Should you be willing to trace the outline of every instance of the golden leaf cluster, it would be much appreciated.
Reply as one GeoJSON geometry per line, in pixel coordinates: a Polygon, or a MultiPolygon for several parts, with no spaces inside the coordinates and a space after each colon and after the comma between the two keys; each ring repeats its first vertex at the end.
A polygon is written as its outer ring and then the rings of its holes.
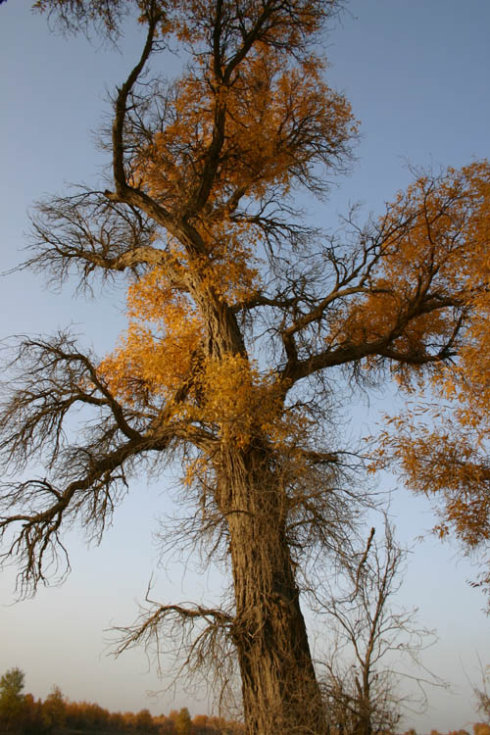
{"type": "Polygon", "coordinates": [[[412,223],[408,239],[393,245],[387,260],[387,273],[401,295],[415,284],[422,289],[429,273],[435,298],[452,298],[458,309],[459,317],[441,311],[437,318],[431,312],[417,319],[403,339],[424,345],[441,337],[448,339],[454,327],[454,320],[464,315],[466,326],[455,339],[455,355],[451,362],[437,362],[433,368],[429,386],[414,387],[407,369],[402,376],[401,385],[419,395],[417,405],[391,420],[391,429],[382,435],[383,452],[380,463],[384,465],[390,456],[398,459],[412,488],[440,499],[441,522],[435,529],[442,537],[452,530],[470,547],[490,539],[490,463],[488,457],[490,434],[490,167],[486,161],[463,168],[459,171],[450,170],[448,177],[437,190],[427,191],[424,180],[419,180],[396,203],[394,213],[413,204],[419,213],[412,223]]]}

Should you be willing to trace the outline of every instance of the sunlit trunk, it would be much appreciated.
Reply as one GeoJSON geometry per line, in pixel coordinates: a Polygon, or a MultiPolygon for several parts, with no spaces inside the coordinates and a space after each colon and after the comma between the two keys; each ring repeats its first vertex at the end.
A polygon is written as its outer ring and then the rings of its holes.
{"type": "Polygon", "coordinates": [[[245,718],[248,735],[323,735],[326,731],[325,719],[318,685],[316,680],[296,583],[286,537],[286,497],[282,488],[274,483],[273,473],[267,469],[265,457],[256,450],[229,454],[219,487],[221,508],[227,513],[236,607],[236,627],[235,638],[241,674],[245,718]]]}

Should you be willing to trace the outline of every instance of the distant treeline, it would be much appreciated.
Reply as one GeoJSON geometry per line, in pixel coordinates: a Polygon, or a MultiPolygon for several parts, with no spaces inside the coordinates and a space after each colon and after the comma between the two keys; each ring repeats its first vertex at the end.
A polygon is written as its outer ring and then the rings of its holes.
{"type": "Polygon", "coordinates": [[[94,703],[68,701],[56,686],[45,700],[36,699],[30,694],[24,694],[24,673],[18,669],[11,669],[0,678],[0,735],[73,735],[87,733],[102,735],[111,735],[115,733],[130,733],[134,735],[244,735],[245,730],[241,723],[206,715],[197,715],[191,719],[188,709],[174,710],[167,716],[163,714],[155,717],[146,709],[137,712],[113,713],[94,703]]]}
{"type": "MultiPolygon", "coordinates": [[[[36,699],[30,694],[24,694],[24,673],[18,669],[11,669],[0,678],[0,735],[82,735],[87,732],[96,735],[112,735],[116,733],[130,733],[134,735],[245,735],[245,729],[242,723],[208,715],[197,715],[191,718],[188,709],[173,710],[167,715],[152,716],[148,709],[144,709],[136,713],[129,712],[117,713],[110,712],[97,704],[84,702],[72,702],[66,699],[59,688],[55,686],[45,700],[36,699]]],[[[476,723],[473,727],[473,735],[490,735],[490,724],[476,723]]],[[[465,730],[450,731],[447,735],[471,735],[465,730]]],[[[331,735],[347,735],[340,730],[332,728],[331,735]]],[[[402,735],[418,735],[414,729],[409,729],[402,735]]],[[[372,735],[393,735],[393,733],[377,732],[372,735]]],[[[432,730],[430,735],[443,735],[436,730],[432,730]]]]}

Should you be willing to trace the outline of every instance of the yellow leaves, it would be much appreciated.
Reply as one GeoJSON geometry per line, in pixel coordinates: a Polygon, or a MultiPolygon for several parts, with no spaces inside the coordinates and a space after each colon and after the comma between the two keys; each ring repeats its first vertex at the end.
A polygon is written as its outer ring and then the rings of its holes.
{"type": "MultiPolygon", "coordinates": [[[[147,403],[161,396],[176,420],[206,426],[223,444],[245,449],[257,436],[275,446],[291,446],[301,441],[307,427],[300,413],[284,414],[280,385],[273,374],[264,375],[242,355],[228,353],[219,358],[207,357],[196,361],[195,356],[201,336],[198,322],[191,317],[178,321],[158,337],[148,327],[132,322],[118,348],[101,363],[99,369],[113,392],[129,403],[147,403]],[[191,388],[178,404],[173,403],[176,393],[186,382],[191,388]]],[[[166,314],[173,313],[170,306],[166,314]]]]}
{"type": "Polygon", "coordinates": [[[434,530],[443,537],[452,531],[470,547],[490,539],[490,467],[488,456],[490,441],[490,247],[490,167],[485,161],[448,174],[438,189],[427,190],[425,181],[418,181],[405,198],[399,197],[397,205],[410,213],[413,219],[407,236],[396,242],[388,241],[385,266],[398,290],[408,292],[413,282],[420,289],[425,286],[434,299],[446,299],[457,307],[457,311],[439,309],[437,317],[431,312],[411,322],[401,337],[406,341],[415,338],[421,346],[439,340],[449,342],[455,351],[453,362],[433,364],[429,386],[431,403],[427,421],[431,420],[431,428],[420,422],[420,412],[409,410],[392,421],[392,429],[381,436],[384,456],[377,461],[380,466],[390,459],[398,461],[411,488],[437,498],[442,521],[434,530]],[[465,319],[456,339],[451,337],[459,318],[465,319]]]}
{"type": "Polygon", "coordinates": [[[384,244],[383,268],[386,276],[404,292],[415,282],[420,288],[429,276],[434,278],[439,288],[469,295],[481,283],[488,279],[488,245],[490,241],[490,224],[488,215],[490,203],[490,164],[486,161],[481,161],[458,170],[449,169],[445,175],[434,181],[422,176],[390,205],[382,222],[382,230],[387,233],[384,244]]]}
{"type": "Polygon", "coordinates": [[[172,289],[162,268],[155,268],[130,286],[128,293],[128,312],[130,320],[129,327],[118,348],[102,362],[100,368],[113,391],[130,401],[137,402],[145,399],[151,394],[169,399],[191,375],[193,370],[192,362],[202,338],[202,323],[196,310],[186,295],[172,289]]]}
{"type": "MultiPolygon", "coordinates": [[[[287,3],[266,3],[250,2],[237,4],[232,2],[221,3],[222,10],[221,25],[227,41],[226,49],[230,55],[238,53],[243,42],[243,33],[252,31],[255,27],[259,43],[280,49],[283,57],[288,56],[304,44],[306,37],[315,33],[319,28],[323,18],[328,12],[328,4],[321,0],[293,0],[287,3]]],[[[202,41],[212,35],[214,20],[216,16],[216,4],[210,0],[172,0],[166,5],[174,10],[175,22],[179,40],[189,43],[192,49],[202,49],[202,41]]]]}
{"type": "Polygon", "coordinates": [[[150,330],[139,325],[131,324],[125,336],[116,350],[102,362],[100,369],[114,392],[122,396],[130,402],[138,402],[151,395],[154,397],[159,395],[169,397],[176,391],[189,376],[192,350],[197,341],[194,334],[188,330],[183,330],[160,339],[150,330]]]}
{"type": "Polygon", "coordinates": [[[385,468],[395,460],[402,470],[409,487],[434,499],[438,505],[441,521],[433,530],[442,537],[448,535],[452,531],[469,546],[475,546],[490,539],[490,466],[488,460],[488,441],[490,437],[487,413],[484,421],[477,421],[475,425],[461,422],[457,404],[455,410],[448,404],[435,403],[422,409],[410,410],[389,419],[390,428],[379,436],[380,449],[376,450],[373,465],[374,470],[385,468]],[[425,414],[425,421],[421,421],[425,414]]]}
{"type": "Polygon", "coordinates": [[[355,131],[350,107],[344,98],[329,89],[319,76],[320,60],[316,69],[311,59],[300,68],[281,69],[264,54],[247,60],[241,74],[227,93],[227,145],[223,156],[225,166],[220,174],[224,186],[234,188],[238,185],[244,187],[248,196],[260,199],[270,185],[279,185],[287,192],[300,171],[306,173],[311,160],[319,158],[320,151],[326,152],[330,146],[333,155],[355,131]]]}
{"type": "Polygon", "coordinates": [[[199,189],[204,175],[210,175],[206,165],[215,142],[221,139],[217,153],[219,160],[213,171],[209,199],[210,211],[226,209],[226,202],[239,189],[248,198],[261,199],[271,186],[279,186],[287,193],[294,180],[308,178],[309,167],[326,159],[336,160],[342,155],[346,143],[356,131],[350,106],[343,96],[330,89],[321,78],[323,63],[316,57],[308,57],[301,62],[284,69],[284,61],[270,45],[257,43],[240,63],[232,79],[226,83],[214,77],[214,66],[211,59],[206,69],[197,67],[175,85],[171,110],[160,130],[156,131],[150,144],[140,150],[132,164],[133,180],[139,182],[148,194],[176,213],[192,206],[192,198],[199,189]]]}
{"type": "Polygon", "coordinates": [[[99,370],[115,394],[129,403],[147,404],[162,398],[176,419],[207,426],[224,441],[243,448],[249,444],[253,436],[279,435],[281,404],[278,385],[272,375],[263,376],[243,355],[226,353],[219,358],[203,354],[204,330],[201,316],[187,295],[172,288],[162,268],[154,268],[129,287],[128,295],[129,326],[117,349],[100,364],[99,370]],[[185,394],[181,393],[183,386],[187,386],[185,394]],[[174,403],[176,395],[180,396],[178,403],[174,403]]]}
{"type": "Polygon", "coordinates": [[[218,425],[221,437],[226,441],[232,440],[242,446],[249,443],[254,419],[256,393],[252,374],[247,360],[242,356],[229,354],[218,360],[210,359],[206,366],[203,380],[205,397],[204,416],[206,420],[218,425]]]}
{"type": "Polygon", "coordinates": [[[401,309],[401,301],[398,294],[388,292],[388,288],[380,281],[377,285],[376,291],[366,296],[363,300],[340,312],[331,327],[331,331],[335,332],[338,340],[347,340],[357,343],[371,342],[381,340],[395,328],[401,309]]]}
{"type": "Polygon", "coordinates": [[[243,448],[249,444],[253,436],[262,436],[269,431],[279,419],[281,408],[277,387],[273,376],[261,376],[259,372],[244,356],[236,354],[227,354],[219,359],[210,358],[206,362],[202,381],[203,403],[200,419],[204,422],[216,425],[222,440],[243,448]]]}
{"type": "MultiPolygon", "coordinates": [[[[377,367],[385,343],[387,355],[393,355],[392,367],[402,387],[410,391],[424,377],[416,366],[458,353],[459,388],[454,384],[446,386],[447,397],[461,395],[463,374],[466,393],[472,385],[472,412],[489,404],[490,346],[489,327],[490,313],[490,164],[483,160],[457,171],[453,169],[437,179],[421,177],[396,199],[379,222],[373,240],[378,248],[364,293],[339,307],[330,322],[330,334],[325,337],[329,344],[372,345],[374,358],[366,360],[366,368],[377,367]]],[[[442,375],[434,366],[435,380],[442,391],[442,375]]]]}
{"type": "Polygon", "coordinates": [[[210,228],[203,232],[203,241],[207,249],[207,254],[195,258],[189,267],[190,271],[195,272],[203,288],[209,288],[222,299],[233,304],[251,297],[259,287],[260,281],[258,268],[260,261],[254,252],[254,248],[258,243],[254,236],[253,228],[245,223],[232,223],[224,214],[219,221],[213,222],[210,228]]]}
{"type": "Polygon", "coordinates": [[[433,530],[434,534],[441,540],[444,540],[449,534],[449,529],[447,524],[445,523],[441,523],[434,526],[433,530]]]}

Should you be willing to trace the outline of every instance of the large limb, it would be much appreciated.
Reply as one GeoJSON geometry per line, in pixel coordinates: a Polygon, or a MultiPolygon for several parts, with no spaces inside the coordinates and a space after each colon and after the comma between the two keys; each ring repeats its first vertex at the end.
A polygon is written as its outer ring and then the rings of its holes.
{"type": "MultiPolygon", "coordinates": [[[[388,207],[385,217],[371,229],[358,232],[359,243],[353,245],[354,257],[340,258],[334,251],[331,260],[335,277],[329,289],[315,298],[314,291],[300,295],[295,312],[289,312],[283,322],[280,333],[287,361],[283,375],[293,382],[320,370],[375,356],[379,358],[409,365],[422,365],[451,358],[458,346],[457,336],[462,333],[468,316],[468,288],[461,284],[448,282],[445,275],[446,262],[456,258],[466,258],[464,224],[447,225],[448,209],[459,207],[459,198],[442,203],[435,215],[430,209],[427,199],[434,193],[429,185],[424,201],[416,207],[404,206],[399,212],[388,207]],[[436,324],[443,313],[446,327],[436,324]],[[433,316],[420,331],[423,318],[433,316]],[[412,254],[414,238],[420,251],[412,254]],[[407,265],[401,268],[393,265],[398,260],[407,265]],[[418,332],[417,339],[411,337],[418,332]]],[[[474,284],[475,292],[481,286],[474,284]]]]}
{"type": "Polygon", "coordinates": [[[163,17],[163,13],[156,2],[152,1],[147,12],[148,29],[145,45],[139,60],[128,76],[124,83],[118,89],[114,105],[114,115],[112,127],[112,163],[115,192],[105,191],[105,195],[109,201],[125,203],[141,210],[153,221],[157,223],[179,239],[187,237],[182,225],[162,203],[158,203],[141,189],[130,186],[126,172],[126,158],[125,126],[127,121],[128,105],[131,95],[155,48],[158,29],[159,24],[163,17]]]}
{"type": "Polygon", "coordinates": [[[446,339],[432,350],[425,349],[421,350],[418,346],[397,348],[397,341],[417,318],[437,311],[456,309],[460,306],[457,299],[426,299],[417,304],[409,304],[406,309],[399,313],[395,324],[384,334],[375,339],[357,342],[346,339],[333,347],[328,346],[325,350],[319,351],[303,359],[299,359],[294,348],[287,345],[288,362],[281,376],[292,384],[324,369],[358,362],[366,357],[379,357],[381,361],[388,360],[408,365],[416,365],[420,366],[449,359],[455,355],[454,346],[458,335],[461,330],[463,322],[459,315],[447,320],[454,323],[453,327],[446,339]]]}
{"type": "Polygon", "coordinates": [[[31,250],[32,254],[25,266],[47,270],[53,280],[62,281],[71,274],[74,268],[78,271],[81,285],[86,286],[93,275],[100,272],[105,277],[127,270],[137,271],[141,268],[159,266],[164,269],[170,282],[179,289],[186,289],[177,270],[175,261],[164,247],[157,247],[158,229],[155,223],[134,207],[108,200],[102,192],[89,191],[66,197],[55,197],[38,205],[37,216],[34,220],[34,240],[31,250]]]}
{"type": "Polygon", "coordinates": [[[97,409],[99,414],[99,442],[101,430],[108,438],[119,432],[125,439],[140,440],[141,418],[136,411],[125,409],[111,392],[98,372],[93,357],[82,353],[78,350],[73,339],[67,334],[61,333],[50,341],[41,339],[25,339],[18,345],[10,346],[16,354],[9,367],[16,373],[6,386],[6,398],[1,405],[0,448],[7,462],[23,464],[34,455],[42,454],[51,468],[55,465],[63,448],[66,427],[65,423],[73,410],[85,406],[97,409]]]}
{"type": "Polygon", "coordinates": [[[235,623],[235,617],[225,610],[215,607],[206,607],[200,604],[188,603],[163,605],[151,600],[147,592],[146,602],[149,606],[142,609],[139,619],[130,627],[119,627],[114,630],[120,637],[115,652],[118,655],[135,646],[143,645],[149,654],[156,655],[158,662],[163,657],[173,659],[172,664],[167,659],[165,668],[173,670],[175,679],[185,676],[190,677],[194,674],[200,674],[209,686],[209,675],[214,676],[213,691],[218,698],[230,684],[236,673],[236,655],[233,644],[233,635],[235,623]]]}
{"type": "Polygon", "coordinates": [[[222,91],[227,87],[231,87],[238,68],[250,52],[254,44],[273,34],[274,28],[284,11],[283,2],[279,8],[277,2],[266,2],[249,12],[246,19],[237,4],[233,12],[222,0],[217,0],[211,26],[209,30],[215,98],[212,137],[203,157],[203,165],[196,189],[189,198],[186,210],[186,216],[196,216],[207,203],[213,187],[220,162],[220,155],[225,141],[226,105],[226,95],[222,91]]]}
{"type": "Polygon", "coordinates": [[[125,464],[145,448],[144,440],[129,440],[107,454],[96,455],[93,451],[84,451],[82,447],[77,449],[80,477],[63,487],[58,487],[44,478],[4,484],[0,499],[9,512],[5,515],[0,516],[0,538],[7,538],[7,546],[2,559],[17,557],[22,568],[19,576],[21,592],[25,593],[35,589],[39,583],[46,583],[46,571],[52,572],[53,564],[58,570],[60,554],[66,559],[66,565],[69,569],[67,554],[60,535],[62,524],[66,527],[76,516],[89,531],[92,538],[100,539],[114,506],[115,499],[126,481],[125,464]],[[23,509],[15,512],[20,505],[23,509]]]}
{"type": "MultiPolygon", "coordinates": [[[[213,438],[182,422],[173,423],[166,409],[130,408],[124,407],[110,390],[92,358],[80,352],[71,338],[62,334],[51,341],[27,339],[22,342],[16,358],[10,365],[18,371],[0,411],[0,447],[6,467],[14,466],[17,471],[39,457],[54,479],[38,478],[3,483],[0,499],[3,511],[0,521],[0,534],[7,539],[6,558],[19,556],[22,568],[20,579],[22,589],[27,590],[46,580],[46,572],[57,560],[58,552],[65,553],[60,534],[62,528],[77,518],[93,538],[100,539],[115,502],[126,486],[128,474],[141,457],[149,452],[164,452],[176,436],[186,443],[210,442],[213,438]],[[79,409],[95,411],[95,422],[86,415],[86,424],[90,429],[90,438],[85,442],[70,441],[71,417],[79,409]]],[[[185,389],[175,399],[185,400],[185,389]]]]}

